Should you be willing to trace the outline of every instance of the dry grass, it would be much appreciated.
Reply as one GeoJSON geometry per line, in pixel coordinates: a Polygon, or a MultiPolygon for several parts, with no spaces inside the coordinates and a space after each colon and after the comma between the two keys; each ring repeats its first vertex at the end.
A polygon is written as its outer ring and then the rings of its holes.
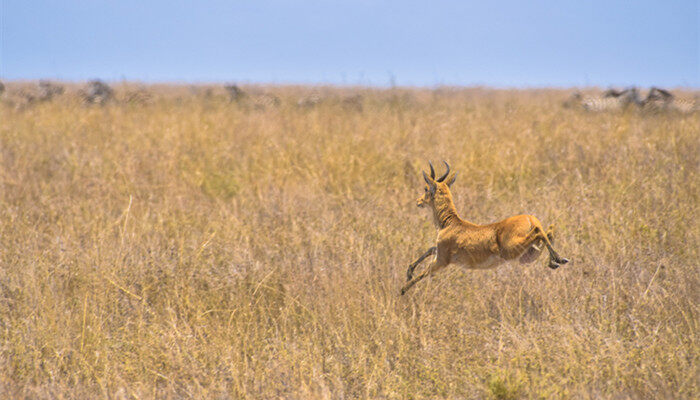
{"type": "Polygon", "coordinates": [[[280,107],[261,110],[227,102],[219,93],[203,95],[163,87],[149,104],[111,104],[102,108],[81,106],[67,96],[23,110],[0,107],[0,396],[39,398],[453,398],[698,398],[699,358],[699,274],[700,118],[696,115],[585,114],[559,108],[565,92],[545,91],[322,89],[336,100],[301,109],[295,103],[310,88],[268,88],[282,99],[280,107]],[[490,271],[465,271],[451,267],[399,297],[407,265],[433,242],[435,233],[427,214],[413,205],[422,190],[420,172],[428,160],[447,159],[460,174],[453,190],[460,216],[482,224],[517,213],[531,213],[558,227],[556,247],[573,262],[555,271],[545,268],[545,256],[530,266],[506,265],[490,271]],[[345,107],[340,98],[362,93],[362,110],[345,107]]]}

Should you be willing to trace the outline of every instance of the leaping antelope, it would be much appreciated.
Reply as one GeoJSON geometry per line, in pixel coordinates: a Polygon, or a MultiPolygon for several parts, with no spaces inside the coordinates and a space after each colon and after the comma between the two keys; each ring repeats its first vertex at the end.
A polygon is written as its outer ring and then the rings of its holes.
{"type": "Polygon", "coordinates": [[[430,177],[423,171],[423,177],[427,184],[424,194],[417,201],[417,207],[429,207],[432,212],[433,220],[438,232],[436,244],[409,266],[407,273],[407,283],[401,290],[402,295],[423,278],[431,275],[450,264],[457,264],[469,269],[485,269],[492,268],[506,261],[518,258],[520,263],[525,264],[534,262],[543,250],[543,243],[549,251],[549,267],[555,269],[569,261],[557,254],[552,245],[554,231],[552,226],[545,232],[539,220],[531,215],[522,215],[514,216],[498,222],[486,225],[478,225],[459,218],[449,189],[456,179],[456,173],[450,175],[450,165],[443,161],[447,169],[444,174],[436,180],[434,168],[430,162],[430,177]],[[420,263],[433,254],[434,259],[426,270],[414,278],[413,271],[420,263]]]}

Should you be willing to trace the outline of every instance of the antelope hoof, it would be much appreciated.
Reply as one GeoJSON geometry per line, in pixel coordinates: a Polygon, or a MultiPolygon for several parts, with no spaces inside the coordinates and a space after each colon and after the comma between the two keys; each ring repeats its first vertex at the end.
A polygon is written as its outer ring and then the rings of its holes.
{"type": "Polygon", "coordinates": [[[400,291],[400,295],[402,296],[406,293],[408,289],[405,287],[403,287],[400,291]]]}
{"type": "Polygon", "coordinates": [[[556,269],[560,267],[560,264],[556,263],[554,260],[550,260],[548,266],[551,269],[556,269]]]}
{"type": "Polygon", "coordinates": [[[569,259],[565,258],[560,258],[562,259],[558,260],[558,263],[562,265],[568,263],[569,261],[569,259]]]}

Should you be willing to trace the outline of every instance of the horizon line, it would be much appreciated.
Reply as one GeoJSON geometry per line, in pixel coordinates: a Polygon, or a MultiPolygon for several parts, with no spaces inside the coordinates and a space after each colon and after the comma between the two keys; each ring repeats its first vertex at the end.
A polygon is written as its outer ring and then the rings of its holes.
{"type": "Polygon", "coordinates": [[[519,90],[541,90],[545,89],[556,90],[587,89],[621,87],[636,87],[641,88],[662,87],[679,90],[700,90],[700,85],[668,85],[616,84],[612,83],[604,85],[595,84],[581,85],[541,85],[533,84],[511,85],[499,85],[475,83],[463,84],[440,83],[434,84],[409,84],[389,83],[379,84],[370,82],[360,83],[341,83],[329,81],[318,81],[314,82],[304,81],[266,81],[244,80],[165,80],[155,79],[151,80],[122,78],[118,79],[106,79],[95,77],[87,79],[34,78],[0,78],[0,82],[11,83],[29,83],[42,81],[58,82],[66,84],[84,84],[90,81],[99,80],[110,84],[129,83],[148,85],[193,86],[209,86],[233,84],[243,86],[303,87],[358,88],[383,89],[434,89],[445,88],[470,89],[519,90]]]}

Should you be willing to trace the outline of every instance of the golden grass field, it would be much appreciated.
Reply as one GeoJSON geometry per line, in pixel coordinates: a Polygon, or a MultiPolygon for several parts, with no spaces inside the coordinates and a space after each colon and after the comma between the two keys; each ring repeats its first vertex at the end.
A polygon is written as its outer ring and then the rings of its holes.
{"type": "MultiPolygon", "coordinates": [[[[601,399],[698,398],[700,373],[700,226],[700,116],[622,112],[593,114],[560,108],[569,91],[548,90],[308,88],[292,87],[243,88],[276,93],[282,104],[263,108],[229,102],[220,88],[207,95],[180,87],[153,86],[149,101],[82,106],[68,93],[51,101],[20,109],[0,105],[0,398],[413,399],[559,398],[601,399]],[[493,270],[470,271],[451,266],[399,297],[408,264],[434,243],[436,233],[427,211],[414,206],[424,186],[420,170],[445,158],[459,174],[452,192],[460,217],[482,224],[525,212],[557,227],[555,248],[572,262],[554,271],[547,268],[545,254],[532,265],[507,264],[493,270]],[[296,101],[318,90],[327,101],[301,108],[296,101]]],[[[128,89],[117,85],[117,99],[128,89]]]]}

